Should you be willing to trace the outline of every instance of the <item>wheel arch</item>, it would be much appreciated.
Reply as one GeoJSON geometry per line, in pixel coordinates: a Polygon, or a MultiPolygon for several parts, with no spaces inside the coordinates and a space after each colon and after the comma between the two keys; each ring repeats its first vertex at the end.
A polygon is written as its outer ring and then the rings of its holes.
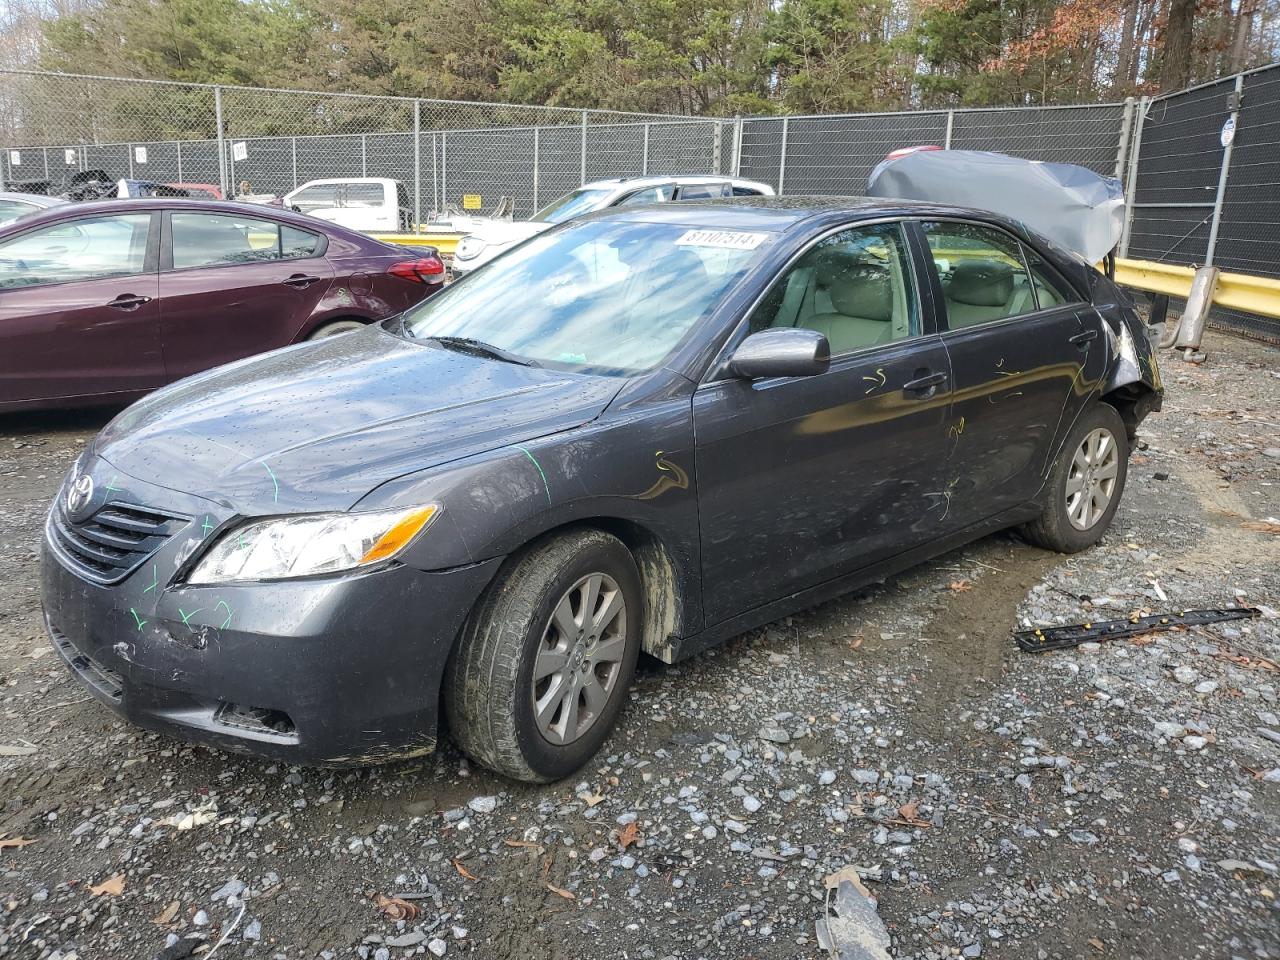
{"type": "Polygon", "coordinates": [[[320,329],[335,323],[351,321],[367,326],[378,321],[368,316],[350,313],[321,316],[309,318],[295,336],[294,342],[305,341],[320,329]]]}
{"type": "Polygon", "coordinates": [[[1153,410],[1158,408],[1159,392],[1139,380],[1115,388],[1099,397],[1100,401],[1114,408],[1120,416],[1126,428],[1127,438],[1131,444],[1136,439],[1137,429],[1142,420],[1153,410]]]}

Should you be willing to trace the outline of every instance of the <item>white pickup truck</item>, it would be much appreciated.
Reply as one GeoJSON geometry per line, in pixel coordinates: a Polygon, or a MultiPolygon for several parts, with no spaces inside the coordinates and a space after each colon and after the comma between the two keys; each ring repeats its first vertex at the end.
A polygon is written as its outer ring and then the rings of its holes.
{"type": "Polygon", "coordinates": [[[283,197],[285,207],[361,232],[383,232],[394,233],[410,230],[413,212],[403,183],[389,178],[335,178],[314,180],[304,184],[283,197]]]}

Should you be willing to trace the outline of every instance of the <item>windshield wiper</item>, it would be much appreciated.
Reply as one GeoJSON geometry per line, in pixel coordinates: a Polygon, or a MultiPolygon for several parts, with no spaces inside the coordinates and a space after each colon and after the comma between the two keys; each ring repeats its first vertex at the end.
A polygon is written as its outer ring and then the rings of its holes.
{"type": "Polygon", "coordinates": [[[489,343],[472,338],[452,336],[429,336],[422,339],[436,342],[449,349],[524,366],[538,367],[541,365],[533,360],[510,352],[489,343]]]}

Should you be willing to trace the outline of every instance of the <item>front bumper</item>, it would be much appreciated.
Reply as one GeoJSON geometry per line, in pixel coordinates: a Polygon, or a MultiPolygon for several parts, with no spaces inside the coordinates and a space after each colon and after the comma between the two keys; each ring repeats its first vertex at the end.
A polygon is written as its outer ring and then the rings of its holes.
{"type": "Polygon", "coordinates": [[[123,581],[105,585],[86,580],[51,542],[47,526],[41,580],[46,623],[55,649],[85,688],[119,715],[139,725],[187,740],[297,763],[347,765],[369,764],[430,753],[435,747],[440,679],[454,640],[475,600],[497,570],[498,560],[443,572],[424,572],[400,564],[360,575],[254,584],[189,586],[165,580],[201,544],[201,517],[210,517],[212,539],[230,518],[219,518],[211,501],[200,511],[187,495],[150,488],[112,472],[113,484],[127,502],[144,503],[196,518],[123,581]]]}

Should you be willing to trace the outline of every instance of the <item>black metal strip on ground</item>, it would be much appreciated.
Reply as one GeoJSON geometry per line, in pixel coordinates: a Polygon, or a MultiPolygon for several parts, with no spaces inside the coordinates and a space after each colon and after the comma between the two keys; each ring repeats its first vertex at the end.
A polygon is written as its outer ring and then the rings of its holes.
{"type": "Polygon", "coordinates": [[[1181,627],[1198,626],[1214,623],[1259,617],[1262,612],[1256,608],[1238,607],[1232,608],[1193,610],[1117,620],[1041,628],[1014,632],[1014,639],[1024,652],[1039,653],[1070,648],[1085,642],[1123,638],[1181,627]]]}

